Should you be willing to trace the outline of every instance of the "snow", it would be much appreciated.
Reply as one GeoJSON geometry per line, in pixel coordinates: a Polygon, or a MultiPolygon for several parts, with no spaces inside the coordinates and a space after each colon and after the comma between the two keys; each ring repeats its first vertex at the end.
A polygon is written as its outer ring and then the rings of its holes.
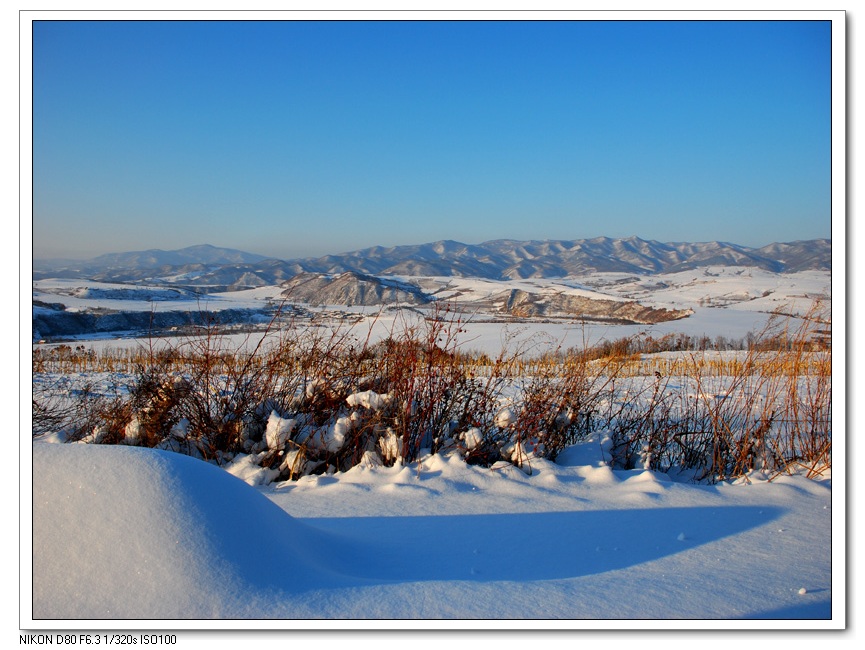
{"type": "Polygon", "coordinates": [[[361,465],[347,472],[266,485],[242,474],[243,455],[229,471],[181,454],[137,447],[38,442],[33,443],[33,629],[61,619],[63,628],[93,627],[93,620],[135,619],[134,628],[176,627],[176,620],[212,620],[206,626],[259,627],[262,621],[292,619],[291,628],[319,628],[321,617],[340,621],[424,619],[498,621],[497,626],[554,626],[606,628],[668,626],[697,619],[732,628],[783,620],[781,628],[833,629],[843,620],[843,575],[833,568],[832,479],[810,480],[800,476],[762,477],[711,486],[675,482],[665,475],[642,470],[614,471],[606,464],[598,439],[566,449],[555,463],[531,458],[531,474],[503,463],[488,469],[469,465],[457,454],[427,456],[418,464],[390,467],[361,465]]]}
{"type": "Polygon", "coordinates": [[[483,437],[482,432],[477,427],[470,427],[463,435],[465,450],[472,450],[478,447],[482,441],[483,437]]]}
{"type": "Polygon", "coordinates": [[[284,447],[291,433],[296,427],[296,420],[282,418],[276,411],[272,411],[270,415],[266,426],[265,437],[266,442],[269,449],[278,449],[284,447]]]}
{"type": "MultiPolygon", "coordinates": [[[[305,431],[307,444],[336,449],[356,424],[348,416],[318,428],[272,413],[262,444],[221,467],[173,451],[98,444],[101,432],[95,429],[85,444],[64,444],[61,435],[50,435],[32,443],[32,509],[23,501],[22,542],[22,629],[89,629],[119,624],[138,629],[358,629],[365,628],[604,629],[841,629],[847,616],[844,439],[833,440],[838,486],[833,492],[831,473],[813,481],[802,476],[770,477],[758,472],[736,481],[704,486],[644,469],[618,471],[608,466],[608,442],[602,436],[564,450],[554,463],[533,457],[523,444],[510,452],[525,468],[501,462],[489,468],[468,465],[458,454],[426,456],[418,464],[382,466],[398,457],[399,441],[393,432],[353,470],[274,483],[280,470],[259,465],[296,426],[305,431]]],[[[829,274],[817,272],[790,275],[784,285],[773,273],[713,269],[658,276],[595,276],[549,282],[556,289],[694,310],[690,318],[646,327],[558,321],[502,324],[478,314],[463,325],[459,347],[496,355],[502,350],[591,344],[602,338],[679,333],[738,338],[761,328],[778,304],[803,304],[828,288],[829,274]]],[[[56,287],[43,280],[37,297],[54,303],[60,293],[71,308],[153,309],[147,301],[109,301],[110,292],[70,298],[80,280],[56,287]]],[[[352,332],[359,340],[377,341],[400,328],[414,312],[342,308],[365,318],[352,332]]],[[[260,307],[275,299],[274,287],[208,296],[208,308],[260,307]]],[[[377,410],[390,396],[367,390],[350,396],[347,406],[377,410]]],[[[465,298],[495,292],[497,283],[451,278],[465,298]]],[[[478,431],[470,428],[460,434],[466,450],[478,444],[478,431]]],[[[90,342],[91,348],[138,346],[141,341],[90,342]]],[[[288,449],[276,464],[285,469],[299,462],[297,453],[288,449]]],[[[257,344],[256,336],[228,335],[225,344],[257,344]]],[[[498,426],[509,427],[515,413],[503,406],[498,426]]],[[[185,421],[165,446],[180,449],[185,421]]],[[[526,280],[500,284],[538,289],[544,282],[526,280]]],[[[126,431],[129,443],[139,434],[133,420],[126,431]]],[[[21,466],[30,469],[26,444],[21,466]]],[[[843,408],[835,410],[843,432],[843,408]]]]}
{"type": "MultiPolygon", "coordinates": [[[[466,351],[481,352],[494,357],[504,349],[517,350],[594,345],[602,340],[647,335],[658,338],[671,333],[737,340],[764,329],[773,309],[790,313],[805,313],[815,297],[823,297],[827,307],[831,307],[831,272],[807,271],[789,274],[778,274],[747,267],[709,267],[702,269],[646,276],[618,273],[598,273],[572,278],[494,281],[471,278],[395,276],[395,280],[418,283],[430,291],[439,288],[438,299],[464,306],[516,288],[537,293],[559,292],[609,300],[636,300],[648,306],[692,310],[690,317],[649,325],[623,325],[559,318],[516,321],[499,315],[469,309],[460,325],[459,346],[466,351]]],[[[45,279],[33,283],[33,297],[47,303],[64,303],[69,311],[104,310],[138,311],[263,310],[279,304],[281,287],[265,287],[160,303],[146,300],[147,295],[166,289],[135,285],[141,300],[114,300],[79,297],[85,285],[102,297],[114,291],[132,291],[131,286],[64,279],[45,279]]],[[[334,326],[351,329],[357,340],[374,342],[417,325],[422,315],[414,309],[335,306],[309,309],[320,316],[329,315],[334,326]],[[356,325],[342,318],[357,316],[356,325]]],[[[119,340],[116,333],[105,332],[72,337],[94,348],[137,346],[138,340],[119,340]]],[[[226,334],[225,343],[255,346],[263,334],[226,334]]],[[[308,323],[301,319],[292,322],[296,328],[308,323]]],[[[155,344],[172,344],[171,338],[155,344]]]]}
{"type": "Polygon", "coordinates": [[[548,294],[561,293],[566,295],[593,299],[618,300],[622,301],[626,299],[606,293],[599,292],[567,279],[524,279],[492,280],[488,279],[446,276],[437,276],[420,278],[409,276],[394,276],[402,282],[416,282],[429,288],[437,287],[433,293],[437,299],[457,303],[485,300],[511,290],[520,290],[532,293],[548,294]]]}
{"type": "Polygon", "coordinates": [[[352,394],[347,397],[346,401],[349,406],[356,407],[362,407],[376,411],[379,410],[391,400],[389,394],[379,394],[372,390],[368,390],[352,394]]]}
{"type": "Polygon", "coordinates": [[[224,309],[259,309],[281,301],[281,288],[274,286],[231,292],[219,292],[202,295],[197,295],[189,291],[155,286],[112,283],[75,279],[51,279],[33,281],[33,299],[51,303],[63,303],[69,311],[105,309],[125,311],[180,310],[196,312],[202,310],[218,311],[224,309]],[[168,303],[159,306],[153,303],[168,303]]]}
{"type": "Polygon", "coordinates": [[[494,422],[497,427],[506,428],[514,424],[517,419],[516,415],[512,409],[506,407],[499,411],[496,416],[494,422]]]}

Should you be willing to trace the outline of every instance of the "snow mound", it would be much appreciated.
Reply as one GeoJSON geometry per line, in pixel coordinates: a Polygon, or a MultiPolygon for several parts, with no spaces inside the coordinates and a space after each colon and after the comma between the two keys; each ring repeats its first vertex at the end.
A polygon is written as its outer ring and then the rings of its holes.
{"type": "Polygon", "coordinates": [[[326,567],[330,550],[337,554],[338,542],[296,520],[257,491],[218,467],[183,455],[151,449],[117,446],[34,444],[33,451],[34,486],[33,559],[33,618],[188,618],[257,617],[276,593],[293,594],[349,583],[326,567]]]}
{"type": "Polygon", "coordinates": [[[426,455],[419,463],[382,467],[375,451],[352,470],[270,485],[260,485],[243,455],[225,469],[179,454],[144,447],[33,443],[33,617],[36,621],[127,619],[143,620],[216,619],[292,620],[329,619],[719,619],[766,618],[830,619],[832,615],[831,486],[798,476],[713,486],[679,484],[644,470],[620,471],[596,464],[602,451],[598,439],[562,453],[568,465],[532,458],[530,474],[504,462],[490,468],[468,465],[459,453],[426,455]]]}

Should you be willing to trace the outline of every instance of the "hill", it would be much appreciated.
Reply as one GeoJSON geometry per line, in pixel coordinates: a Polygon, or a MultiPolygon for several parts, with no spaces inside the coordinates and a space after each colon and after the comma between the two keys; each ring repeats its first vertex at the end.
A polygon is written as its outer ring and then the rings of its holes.
{"type": "Polygon", "coordinates": [[[807,270],[832,270],[832,242],[827,239],[771,244],[757,249],[726,242],[665,243],[633,237],[622,239],[600,237],[592,239],[529,241],[495,240],[473,245],[447,240],[417,245],[386,247],[377,246],[356,251],[313,258],[282,260],[211,246],[195,246],[175,251],[146,251],[105,255],[78,264],[42,262],[34,263],[34,279],[53,277],[84,278],[106,282],[150,282],[193,287],[200,291],[219,291],[245,289],[279,284],[301,273],[336,275],[350,273],[366,276],[406,276],[469,277],[497,280],[512,280],[534,278],[560,278],[596,272],[618,272],[638,274],[670,273],[709,266],[730,266],[758,268],[776,273],[789,273],[807,270]]]}

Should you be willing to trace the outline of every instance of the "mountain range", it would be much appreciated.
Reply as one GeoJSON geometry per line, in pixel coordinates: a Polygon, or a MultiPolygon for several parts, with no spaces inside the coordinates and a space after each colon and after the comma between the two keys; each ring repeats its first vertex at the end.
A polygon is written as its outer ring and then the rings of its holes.
{"type": "Polygon", "coordinates": [[[591,239],[530,241],[495,240],[473,245],[447,240],[423,244],[391,247],[378,246],[341,254],[290,260],[276,259],[232,249],[203,245],[172,251],[153,250],[103,255],[84,262],[61,260],[34,261],[34,279],[53,277],[83,278],[108,282],[153,282],[194,287],[201,291],[228,290],[280,284],[303,273],[332,274],[352,273],[367,276],[441,276],[474,277],[494,280],[567,277],[597,272],[622,272],[642,275],[673,272],[708,266],[737,266],[756,267],[780,274],[808,270],[831,270],[831,240],[824,239],[771,244],[758,249],[725,242],[665,243],[633,237],[618,239],[600,237],[591,239]]]}

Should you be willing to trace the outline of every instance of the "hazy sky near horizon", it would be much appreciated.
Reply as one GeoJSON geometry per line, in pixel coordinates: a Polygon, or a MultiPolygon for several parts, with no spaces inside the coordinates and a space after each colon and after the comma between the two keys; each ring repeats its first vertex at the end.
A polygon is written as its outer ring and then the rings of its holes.
{"type": "Polygon", "coordinates": [[[473,244],[492,239],[567,239],[635,236],[662,241],[728,241],[751,246],[831,236],[831,22],[824,21],[33,21],[33,256],[84,258],[104,253],[157,248],[165,250],[206,243],[284,258],[315,256],[379,245],[417,244],[446,238],[473,244]]]}

